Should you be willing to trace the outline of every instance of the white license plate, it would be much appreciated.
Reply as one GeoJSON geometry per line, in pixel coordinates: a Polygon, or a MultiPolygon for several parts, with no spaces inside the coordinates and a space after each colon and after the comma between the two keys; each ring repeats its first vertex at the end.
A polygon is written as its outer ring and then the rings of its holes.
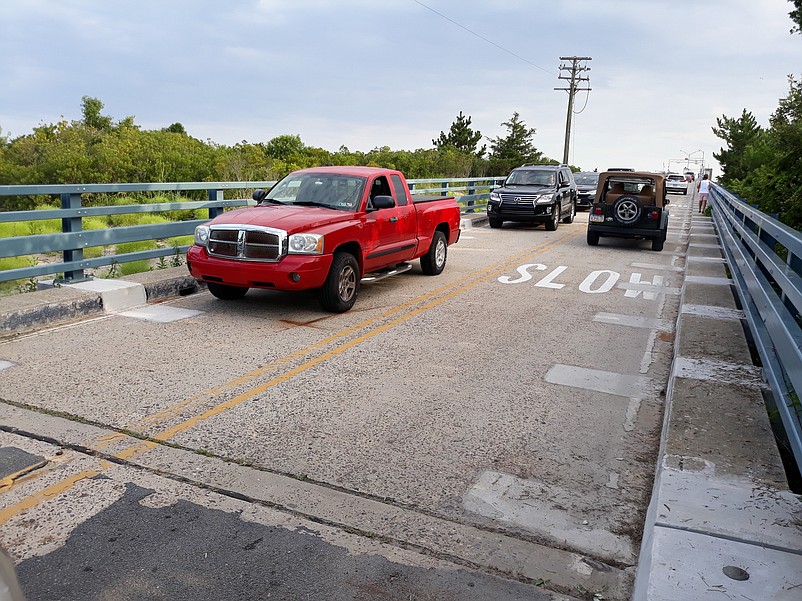
{"type": "Polygon", "coordinates": [[[592,222],[602,222],[604,221],[604,217],[603,215],[599,215],[591,214],[589,217],[589,221],[592,222]]]}

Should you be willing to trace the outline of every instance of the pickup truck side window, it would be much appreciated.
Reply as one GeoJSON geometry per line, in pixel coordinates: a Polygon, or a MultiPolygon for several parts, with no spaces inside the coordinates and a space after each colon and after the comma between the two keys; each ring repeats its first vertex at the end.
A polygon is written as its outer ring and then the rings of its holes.
{"type": "Polygon", "coordinates": [[[395,194],[394,195],[396,199],[398,206],[403,206],[407,204],[408,200],[405,188],[403,183],[401,179],[398,175],[391,175],[391,180],[395,194]]]}
{"type": "Polygon", "coordinates": [[[371,206],[372,204],[372,199],[377,196],[381,195],[386,196],[393,196],[388,182],[386,176],[378,176],[373,182],[370,193],[371,206]]]}

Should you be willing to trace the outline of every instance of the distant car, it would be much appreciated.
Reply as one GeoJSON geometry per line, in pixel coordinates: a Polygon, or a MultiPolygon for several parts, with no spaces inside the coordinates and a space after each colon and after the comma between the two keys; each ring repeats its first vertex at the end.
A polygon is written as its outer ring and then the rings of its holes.
{"type": "Polygon", "coordinates": [[[599,174],[598,172],[576,172],[574,177],[577,187],[577,208],[589,209],[592,205],[595,197],[599,174]]]}
{"type": "Polygon", "coordinates": [[[608,168],[607,171],[627,171],[631,172],[634,171],[634,168],[628,168],[614,167],[612,168],[608,168]]]}
{"type": "Polygon", "coordinates": [[[652,251],[662,251],[666,240],[669,214],[666,205],[670,202],[666,197],[665,178],[662,174],[647,172],[629,172],[616,171],[600,173],[595,200],[589,215],[587,234],[587,245],[595,246],[599,244],[600,237],[613,237],[647,239],[652,241],[652,251]]]}
{"type": "Polygon", "coordinates": [[[674,173],[666,175],[666,189],[668,193],[680,193],[687,196],[688,184],[684,175],[674,173]]]}

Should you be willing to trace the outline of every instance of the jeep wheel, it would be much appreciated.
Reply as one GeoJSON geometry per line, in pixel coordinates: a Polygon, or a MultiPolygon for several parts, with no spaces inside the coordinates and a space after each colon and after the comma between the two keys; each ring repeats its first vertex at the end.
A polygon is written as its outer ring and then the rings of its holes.
{"type": "Polygon", "coordinates": [[[503,223],[503,220],[493,217],[489,217],[489,226],[494,229],[501,228],[503,223]]]}
{"type": "Polygon", "coordinates": [[[572,199],[570,208],[569,215],[563,219],[563,223],[567,224],[571,224],[574,220],[576,213],[576,203],[572,199]]]}
{"type": "Polygon", "coordinates": [[[667,232],[662,230],[661,230],[659,234],[652,239],[652,251],[662,251],[664,247],[664,243],[667,236],[667,232]]]}
{"type": "Polygon", "coordinates": [[[358,297],[360,279],[358,262],[352,254],[344,252],[335,253],[328,276],[320,292],[320,301],[323,308],[327,311],[341,313],[350,310],[358,297]]]}
{"type": "Polygon", "coordinates": [[[588,230],[587,235],[587,244],[592,246],[596,246],[599,244],[600,234],[595,231],[588,230]]]}
{"type": "Polygon", "coordinates": [[[637,223],[641,215],[641,207],[636,197],[632,195],[623,195],[615,203],[613,207],[613,214],[616,221],[625,226],[637,223]]]}
{"type": "Polygon", "coordinates": [[[217,298],[223,300],[235,300],[243,298],[250,288],[244,287],[238,287],[209,282],[207,282],[207,287],[210,293],[217,298]]]}
{"type": "Polygon", "coordinates": [[[546,231],[556,231],[558,227],[560,219],[560,203],[556,202],[552,209],[552,214],[550,220],[546,222],[545,227],[546,231]]]}
{"type": "Polygon", "coordinates": [[[445,266],[447,258],[447,243],[446,238],[442,231],[435,231],[431,245],[427,253],[421,257],[420,261],[422,270],[425,275],[439,275],[443,270],[445,266]]]}

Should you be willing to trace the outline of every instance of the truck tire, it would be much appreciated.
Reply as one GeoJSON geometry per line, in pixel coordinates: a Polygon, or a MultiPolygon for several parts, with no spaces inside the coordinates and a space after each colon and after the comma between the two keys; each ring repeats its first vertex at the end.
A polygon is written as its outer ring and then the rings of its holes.
{"type": "Polygon", "coordinates": [[[556,231],[558,228],[561,216],[561,207],[559,201],[553,206],[552,213],[550,220],[546,222],[545,227],[546,231],[556,231]]]}
{"type": "Polygon", "coordinates": [[[593,246],[597,246],[599,243],[600,235],[598,231],[593,231],[587,230],[587,244],[593,246]]]}
{"type": "Polygon", "coordinates": [[[361,279],[358,262],[352,254],[344,252],[338,252],[334,256],[331,267],[328,275],[320,293],[320,303],[325,310],[338,313],[346,312],[352,308],[357,298],[361,279]]]}
{"type": "Polygon", "coordinates": [[[420,261],[422,270],[425,275],[439,275],[445,268],[447,257],[447,241],[444,233],[436,229],[430,247],[426,254],[421,257],[420,261]]]}
{"type": "Polygon", "coordinates": [[[244,287],[238,287],[209,282],[207,282],[207,287],[211,294],[217,298],[223,300],[235,300],[243,298],[250,288],[244,287]]]}

